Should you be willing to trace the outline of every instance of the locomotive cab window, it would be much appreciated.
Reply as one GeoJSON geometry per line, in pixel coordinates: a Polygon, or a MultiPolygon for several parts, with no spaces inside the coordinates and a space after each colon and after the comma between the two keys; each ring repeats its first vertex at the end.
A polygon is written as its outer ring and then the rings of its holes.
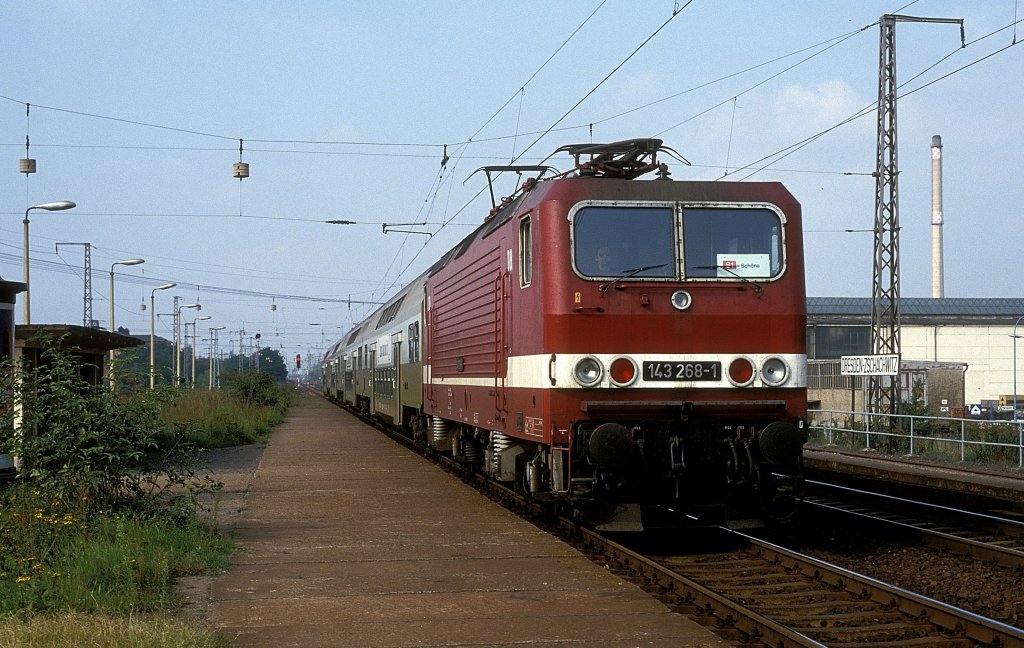
{"type": "Polygon", "coordinates": [[[520,223],[520,234],[519,239],[520,252],[519,256],[520,278],[520,287],[528,287],[532,281],[532,245],[531,218],[528,216],[522,219],[520,223]]]}
{"type": "Polygon", "coordinates": [[[685,277],[692,278],[768,278],[778,275],[782,268],[781,239],[781,221],[776,213],[766,208],[725,208],[683,207],[683,226],[685,277]]]}
{"type": "Polygon", "coordinates": [[[676,278],[674,210],[670,207],[587,206],[576,211],[573,221],[574,261],[577,272],[586,277],[610,279],[625,277],[662,278],[676,278]]]}

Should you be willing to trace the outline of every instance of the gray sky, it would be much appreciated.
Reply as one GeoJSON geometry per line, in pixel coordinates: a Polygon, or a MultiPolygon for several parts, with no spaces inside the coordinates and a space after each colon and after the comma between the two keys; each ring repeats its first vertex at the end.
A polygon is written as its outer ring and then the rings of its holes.
{"type": "MultiPolygon", "coordinates": [[[[157,294],[157,314],[171,313],[171,296],[202,303],[209,325],[255,334],[290,358],[328,343],[404,283],[416,276],[485,217],[490,206],[483,175],[468,176],[485,164],[535,164],[562,144],[658,136],[693,164],[671,166],[674,179],[779,180],[803,204],[809,296],[870,296],[872,237],[860,231],[873,225],[875,145],[879,16],[890,13],[965,19],[967,48],[953,24],[898,24],[899,137],[902,295],[930,297],[930,137],[941,134],[944,147],[946,296],[957,297],[1020,296],[1024,275],[1021,270],[1024,65],[1020,0],[884,2],[879,1],[719,0],[670,1],[340,2],[261,3],[45,1],[7,0],[0,5],[0,38],[6,58],[0,80],[0,145],[7,161],[0,176],[0,276],[21,280],[21,217],[27,206],[65,198],[79,204],[73,212],[31,212],[32,322],[81,324],[83,311],[83,246],[55,246],[60,241],[92,244],[94,319],[108,325],[110,264],[133,256],[147,259],[145,265],[116,268],[116,324],[148,333],[150,290],[167,281],[179,287],[157,294]],[[16,170],[28,135],[39,172],[27,178],[16,170]],[[231,176],[240,141],[251,176],[241,182],[231,176]],[[408,228],[433,234],[382,233],[382,223],[426,223],[408,228]],[[357,225],[327,225],[329,218],[357,221],[357,225]]],[[[169,338],[172,318],[161,316],[156,331],[169,338]]]]}

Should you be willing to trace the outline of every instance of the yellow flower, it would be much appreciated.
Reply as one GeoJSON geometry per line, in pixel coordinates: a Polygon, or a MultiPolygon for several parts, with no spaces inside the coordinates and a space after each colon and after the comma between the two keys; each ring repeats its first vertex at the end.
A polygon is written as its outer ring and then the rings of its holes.
{"type": "Polygon", "coordinates": [[[32,580],[32,578],[28,576],[21,576],[16,579],[16,583],[20,584],[23,583],[28,582],[32,580]]]}

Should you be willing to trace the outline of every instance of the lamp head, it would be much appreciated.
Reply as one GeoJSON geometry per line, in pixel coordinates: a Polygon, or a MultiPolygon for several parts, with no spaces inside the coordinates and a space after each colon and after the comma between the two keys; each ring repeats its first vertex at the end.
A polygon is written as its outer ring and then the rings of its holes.
{"type": "Polygon", "coordinates": [[[167,283],[156,288],[153,290],[164,290],[172,288],[176,286],[176,283],[167,283]]]}
{"type": "Polygon", "coordinates": [[[145,260],[140,258],[132,258],[115,262],[113,265],[124,265],[128,266],[137,265],[145,263],[145,260]]]}
{"type": "Polygon", "coordinates": [[[54,202],[50,202],[37,205],[30,208],[31,209],[41,209],[49,211],[59,211],[71,209],[76,207],[76,203],[69,201],[58,201],[54,202]]]}

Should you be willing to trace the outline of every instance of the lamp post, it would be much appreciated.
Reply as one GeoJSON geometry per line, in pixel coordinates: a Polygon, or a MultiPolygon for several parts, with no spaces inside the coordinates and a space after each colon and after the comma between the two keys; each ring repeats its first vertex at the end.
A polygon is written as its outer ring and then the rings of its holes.
{"type": "Polygon", "coordinates": [[[197,303],[178,306],[175,313],[175,347],[174,370],[174,387],[178,387],[181,376],[181,310],[187,308],[192,309],[201,310],[201,305],[197,303]]]}
{"type": "MultiPolygon", "coordinates": [[[[132,258],[114,262],[111,266],[109,275],[110,291],[110,308],[109,329],[111,333],[115,333],[115,308],[114,285],[114,267],[118,265],[132,266],[145,263],[144,259],[138,258],[132,258]]],[[[114,377],[113,364],[116,357],[116,349],[111,349],[109,354],[111,365],[109,373],[110,386],[114,388],[114,377]]]]}
{"type": "Polygon", "coordinates": [[[192,337],[192,345],[191,383],[190,388],[195,389],[196,368],[195,370],[196,358],[197,335],[196,322],[206,320],[212,319],[212,316],[201,316],[194,319],[192,323],[193,336],[192,337]]]}
{"type": "Polygon", "coordinates": [[[24,311],[24,324],[27,325],[31,324],[30,318],[30,314],[29,267],[29,211],[39,209],[50,211],[59,211],[71,209],[76,207],[76,203],[69,201],[58,201],[36,205],[26,209],[23,222],[23,266],[24,282],[26,286],[23,299],[24,311]]]}
{"type": "Polygon", "coordinates": [[[227,327],[224,326],[218,326],[214,327],[210,327],[210,345],[209,368],[209,389],[212,390],[214,385],[215,355],[219,350],[217,342],[218,331],[223,330],[227,327]]]}
{"type": "Polygon", "coordinates": [[[150,356],[149,360],[150,388],[151,390],[155,389],[155,293],[156,291],[169,289],[175,287],[177,283],[167,283],[151,290],[150,316],[150,356]]]}

